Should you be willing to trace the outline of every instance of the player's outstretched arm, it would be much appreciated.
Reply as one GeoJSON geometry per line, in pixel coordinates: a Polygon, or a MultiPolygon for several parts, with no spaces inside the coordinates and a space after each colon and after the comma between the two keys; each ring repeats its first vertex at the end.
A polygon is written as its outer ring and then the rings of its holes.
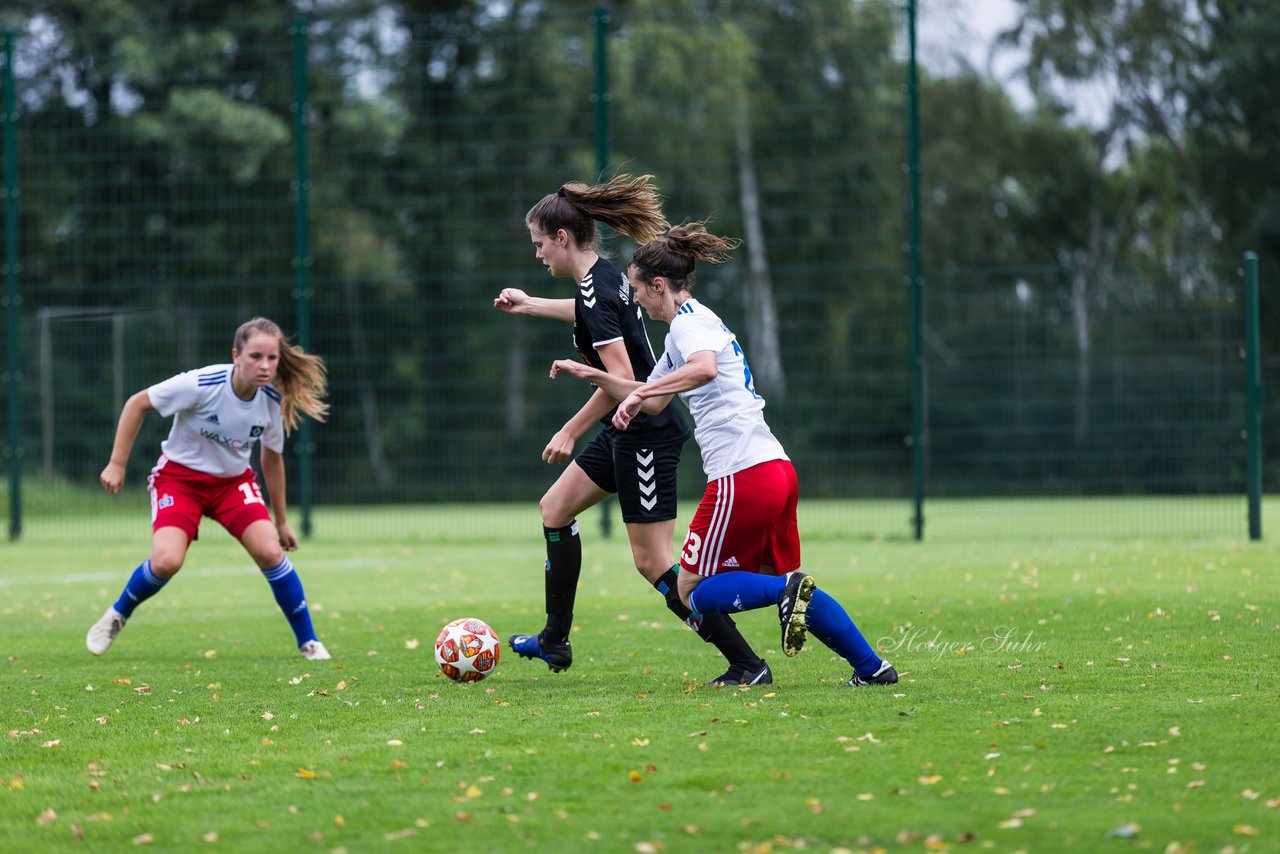
{"type": "Polygon", "coordinates": [[[573,298],[557,299],[549,299],[529,296],[526,292],[517,288],[504,288],[494,300],[494,308],[507,313],[548,318],[565,322],[573,322],[575,318],[574,313],[574,302],[573,298]]]}
{"type": "Polygon", "coordinates": [[[134,394],[126,401],[120,416],[109,462],[100,474],[100,483],[109,494],[114,495],[118,493],[124,482],[126,464],[146,413],[154,410],[148,391],[145,389],[134,394]]]}
{"type": "MultiPolygon", "coordinates": [[[[576,440],[596,423],[607,416],[616,404],[616,399],[604,388],[598,387],[581,408],[552,438],[543,452],[544,461],[554,464],[566,463],[571,457],[576,440]]],[[[614,378],[624,382],[634,382],[630,362],[623,342],[617,341],[596,349],[609,372],[597,372],[604,382],[614,378]]]]}
{"type": "Polygon", "coordinates": [[[612,420],[617,429],[626,430],[634,416],[642,411],[649,414],[653,414],[665,408],[676,394],[698,388],[714,380],[718,373],[716,354],[710,350],[701,350],[689,355],[685,364],[674,371],[656,380],[637,386],[622,400],[612,420]]]}
{"type": "Polygon", "coordinates": [[[555,380],[560,373],[565,373],[596,385],[616,401],[624,398],[642,383],[603,371],[574,360],[561,359],[553,362],[548,376],[555,380]]]}

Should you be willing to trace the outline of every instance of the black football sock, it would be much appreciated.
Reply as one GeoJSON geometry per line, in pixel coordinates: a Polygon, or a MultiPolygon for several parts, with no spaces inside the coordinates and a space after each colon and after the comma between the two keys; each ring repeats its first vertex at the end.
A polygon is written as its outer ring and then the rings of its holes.
{"type": "Polygon", "coordinates": [[[572,622],[577,586],[581,570],[582,556],[581,542],[578,533],[578,525],[576,520],[563,528],[543,528],[547,554],[545,580],[545,594],[547,621],[543,634],[545,639],[554,643],[567,641],[572,622]]]}
{"type": "Polygon", "coordinates": [[[653,583],[654,587],[665,596],[668,609],[680,619],[696,631],[703,640],[714,645],[730,664],[753,670],[759,669],[764,663],[741,634],[730,616],[725,614],[711,613],[701,614],[700,619],[690,620],[693,612],[681,602],[676,587],[677,572],[674,566],[653,583]]]}

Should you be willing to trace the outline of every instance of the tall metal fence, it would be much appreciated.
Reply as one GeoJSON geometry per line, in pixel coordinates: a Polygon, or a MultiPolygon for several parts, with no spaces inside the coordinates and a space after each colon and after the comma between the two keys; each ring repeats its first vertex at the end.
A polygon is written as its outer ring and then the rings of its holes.
{"type": "MultiPolygon", "coordinates": [[[[970,498],[1153,495],[1179,500],[1132,530],[1243,532],[1247,505],[1244,280],[1237,266],[1089,272],[1052,267],[920,275],[914,204],[912,4],[890,0],[747,6],[729,18],[694,2],[467,7],[463,12],[203,24],[155,21],[142,28],[63,31],[40,19],[5,38],[7,408],[10,520],[21,503],[27,528],[56,524],[69,507],[91,517],[122,505],[94,492],[124,397],[177,372],[229,359],[233,329],[250,315],[268,315],[329,363],[332,417],[290,441],[291,504],[318,513],[330,507],[380,507],[360,533],[393,537],[431,514],[419,505],[535,501],[557,473],[540,461],[541,448],[583,400],[581,385],[545,379],[550,360],[572,353],[568,326],[499,314],[491,301],[503,286],[567,298],[573,285],[545,277],[522,220],[530,205],[565,182],[625,172],[654,174],[671,220],[712,218],[714,229],[746,239],[735,262],[700,272],[696,290],[744,340],[773,426],[797,464],[808,506],[825,509],[837,536],[911,536],[920,494],[970,498]]],[[[128,472],[135,498],[169,425],[152,415],[138,439],[128,472]]],[[[987,505],[940,502],[922,518],[941,523],[987,505]]],[[[1092,531],[1103,518],[1089,511],[1055,520],[1057,528],[1092,531]]],[[[703,483],[691,443],[681,489],[692,499],[703,483]]],[[[1023,501],[992,512],[1015,525],[1023,501]]],[[[609,249],[626,258],[626,241],[608,239],[609,249]]]]}

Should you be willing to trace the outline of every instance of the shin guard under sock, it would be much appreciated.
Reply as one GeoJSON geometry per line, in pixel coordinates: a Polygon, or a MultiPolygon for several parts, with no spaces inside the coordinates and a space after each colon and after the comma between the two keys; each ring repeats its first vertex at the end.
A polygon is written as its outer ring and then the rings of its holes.
{"type": "Polygon", "coordinates": [[[815,589],[807,610],[806,619],[811,634],[824,644],[847,660],[861,676],[875,673],[881,661],[846,611],[835,599],[820,589],[815,589]]]}
{"type": "Polygon", "coordinates": [[[560,643],[567,640],[571,625],[582,561],[582,550],[577,520],[562,528],[543,528],[547,557],[545,568],[545,597],[547,620],[542,636],[553,643],[560,643]]]}

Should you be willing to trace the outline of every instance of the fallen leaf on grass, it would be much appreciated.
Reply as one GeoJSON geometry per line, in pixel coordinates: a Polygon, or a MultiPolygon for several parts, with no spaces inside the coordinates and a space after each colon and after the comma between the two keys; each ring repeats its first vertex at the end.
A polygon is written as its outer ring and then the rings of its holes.
{"type": "Polygon", "coordinates": [[[1137,823],[1130,822],[1114,828],[1107,833],[1107,837],[1116,838],[1131,838],[1138,835],[1141,829],[1137,823]]]}
{"type": "Polygon", "coordinates": [[[38,824],[43,825],[55,821],[58,817],[56,812],[51,808],[47,808],[39,814],[36,820],[38,824]]]}
{"type": "Polygon", "coordinates": [[[1258,829],[1250,825],[1242,824],[1233,825],[1233,833],[1238,835],[1253,836],[1258,836],[1259,833],[1258,829]]]}
{"type": "Polygon", "coordinates": [[[318,779],[318,774],[311,770],[304,768],[298,768],[295,774],[296,777],[304,779],[318,779]]]}

